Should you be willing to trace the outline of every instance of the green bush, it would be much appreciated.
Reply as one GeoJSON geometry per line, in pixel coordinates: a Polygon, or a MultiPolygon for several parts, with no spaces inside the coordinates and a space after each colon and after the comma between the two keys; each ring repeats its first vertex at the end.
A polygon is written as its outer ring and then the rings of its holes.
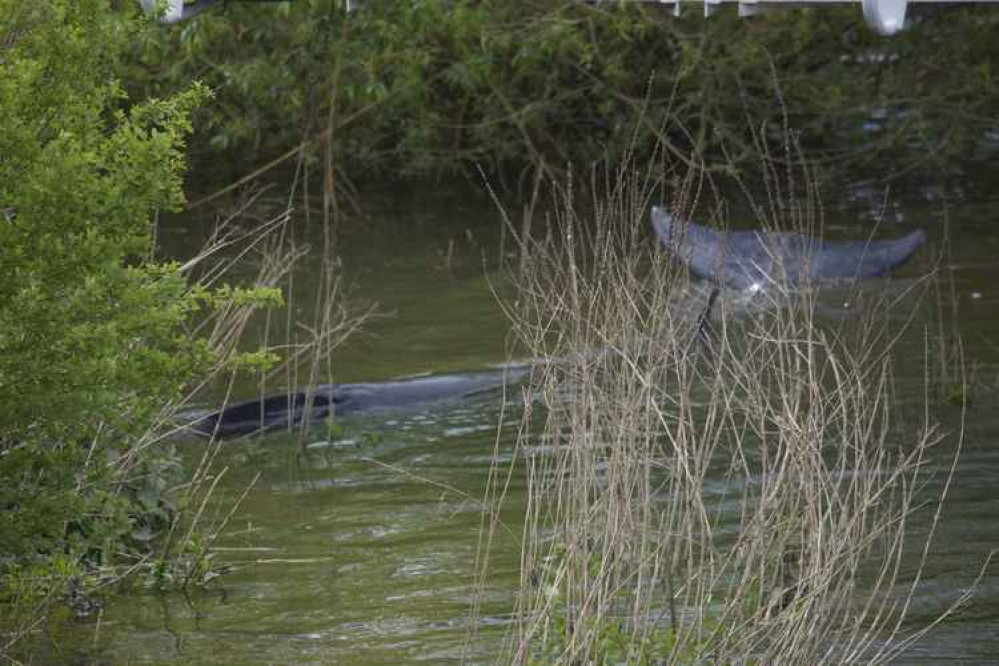
{"type": "Polygon", "coordinates": [[[152,261],[154,214],[182,204],[183,143],[192,109],[207,98],[206,88],[196,85],[166,99],[131,103],[119,83],[121,55],[149,26],[135,11],[113,11],[106,0],[0,0],[0,118],[0,207],[8,212],[0,218],[0,482],[0,574],[51,562],[110,564],[114,553],[142,540],[151,523],[163,519],[164,504],[157,497],[173,464],[164,446],[139,446],[165,404],[178,400],[182,387],[213,362],[208,346],[189,335],[187,325],[199,304],[175,265],[152,261]]]}
{"type": "Polygon", "coordinates": [[[554,167],[618,158],[634,142],[640,152],[651,151],[660,128],[668,128],[668,141],[682,151],[695,144],[716,163],[759,164],[746,118],[781,132],[786,116],[815,158],[853,166],[877,159],[877,170],[933,160],[932,167],[988,148],[984,133],[994,129],[996,42],[991,38],[998,15],[971,9],[935,14],[924,10],[913,30],[887,40],[871,33],[856,7],[788,11],[744,21],[728,10],[706,20],[693,10],[676,20],[665,8],[630,2],[579,3],[544,0],[367,0],[348,16],[341,0],[301,0],[280,4],[235,3],[184,24],[152,34],[138,45],[128,84],[144,94],[166,94],[197,75],[217,92],[217,99],[200,112],[195,147],[216,168],[220,154],[239,164],[249,157],[263,161],[334,125],[332,146],[347,174],[434,175],[460,172],[477,163],[496,172],[516,172],[542,159],[554,167]]]}

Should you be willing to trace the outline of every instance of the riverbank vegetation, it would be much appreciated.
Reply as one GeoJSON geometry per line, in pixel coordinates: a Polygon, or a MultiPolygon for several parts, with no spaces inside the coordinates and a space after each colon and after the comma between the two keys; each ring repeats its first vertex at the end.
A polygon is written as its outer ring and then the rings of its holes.
{"type": "Polygon", "coordinates": [[[192,147],[199,164],[239,164],[242,177],[247,163],[264,166],[276,158],[293,156],[302,141],[312,162],[322,161],[356,182],[363,178],[453,177],[483,169],[510,186],[538,165],[557,171],[606,159],[620,159],[630,144],[649,155],[655,145],[666,145],[678,156],[695,147],[711,169],[755,170],[758,161],[745,119],[778,127],[785,116],[819,167],[888,176],[916,169],[937,173],[995,153],[996,45],[993,36],[999,13],[980,6],[952,9],[911,6],[912,28],[891,39],[878,38],[864,25],[858,8],[797,9],[745,20],[726,10],[707,20],[694,10],[674,19],[665,7],[629,2],[551,2],[543,0],[426,0],[419,2],[365,0],[349,15],[340,0],[304,0],[277,4],[232,3],[223,11],[205,13],[196,21],[147,35],[134,49],[127,85],[140,96],[164,96],[201,79],[217,96],[199,110],[192,147]],[[780,81],[780,103],[772,85],[780,81]]]}
{"type": "MultiPolygon", "coordinates": [[[[47,0],[35,3],[0,0],[0,117],[4,117],[0,149],[0,405],[0,658],[11,654],[18,642],[62,616],[95,617],[101,612],[100,598],[138,574],[150,586],[167,589],[205,583],[214,577],[208,548],[228,517],[225,509],[211,504],[212,491],[223,473],[211,464],[218,445],[208,447],[196,469],[185,469],[172,443],[176,414],[195,390],[220,373],[264,369],[275,359],[266,349],[242,349],[238,344],[250,314],[257,308],[281,305],[280,282],[300,255],[281,235],[290,220],[287,211],[255,228],[224,219],[207,247],[184,263],[157,260],[156,233],[158,214],[182,207],[185,150],[193,109],[210,99],[210,90],[195,82],[167,98],[129,99],[119,83],[124,54],[152,26],[135,11],[115,11],[103,0],[47,0]],[[232,285],[224,282],[232,267],[248,255],[261,267],[256,275],[232,285]]],[[[324,349],[339,320],[330,315],[321,339],[308,343],[324,349]]]]}
{"type": "MultiPolygon", "coordinates": [[[[757,127],[767,133],[794,126],[821,168],[945,169],[994,148],[994,15],[967,10],[923,15],[912,32],[886,43],[869,34],[853,11],[794,12],[746,23],[730,15],[674,19],[632,3],[553,3],[540,0],[399,2],[370,0],[349,16],[339,0],[238,4],[172,28],[149,24],[132,4],[94,0],[0,0],[0,420],[0,656],[34,631],[54,607],[82,616],[99,612],[99,593],[139,571],[153,587],[187,586],[211,580],[210,543],[232,513],[210,511],[216,442],[193,471],[183,469],[169,439],[174,416],[193,390],[221,372],[258,370],[261,387],[311,385],[331,375],[327,356],[359,323],[344,305],[335,238],[339,207],[362,178],[453,178],[483,171],[510,190],[593,162],[697,161],[698,173],[737,173],[758,165],[757,127]],[[251,164],[295,174],[287,204],[254,229],[225,215],[208,249],[183,264],[157,259],[157,215],[186,205],[182,184],[190,154],[196,186],[211,190],[251,164]],[[262,328],[284,336],[287,380],[270,384],[275,356],[263,348],[240,353],[240,336],[255,307],[281,305],[280,284],[303,253],[290,230],[293,204],[302,200],[306,217],[316,208],[307,188],[322,174],[320,281],[306,334],[287,308],[262,328]],[[220,277],[244,256],[252,256],[260,272],[233,287],[220,277]]],[[[851,337],[813,327],[808,302],[748,319],[749,333],[724,328],[703,342],[703,321],[673,321],[669,299],[683,291],[669,265],[636,240],[653,189],[610,188],[610,203],[596,208],[597,236],[588,237],[567,196],[549,245],[523,245],[522,302],[510,313],[523,343],[537,355],[580,360],[576,365],[551,363],[537,378],[555,456],[530,456],[532,493],[515,646],[516,659],[636,658],[651,654],[713,658],[749,652],[790,659],[814,650],[820,638],[853,630],[852,654],[867,654],[873,634],[889,628],[879,594],[889,592],[921,458],[938,436],[929,423],[901,453],[888,448],[890,337],[874,323],[851,337]],[[860,561],[874,554],[887,572],[856,628],[846,626],[860,561]],[[711,517],[717,503],[734,496],[743,518],[723,526],[711,517]],[[708,487],[706,472],[722,463],[733,486],[708,487]],[[818,635],[805,630],[815,616],[826,622],[818,635]],[[875,348],[885,353],[860,357],[853,350],[875,348]],[[669,343],[650,350],[651,336],[669,343]]]]}
{"type": "Polygon", "coordinates": [[[184,150],[191,110],[210,95],[198,84],[172,97],[128,104],[115,77],[114,65],[139,24],[110,13],[105,3],[96,1],[23,3],[4,0],[0,5],[4,18],[0,84],[0,114],[4,119],[0,166],[0,201],[7,214],[0,225],[0,373],[0,475],[0,601],[3,605],[3,654],[46,613],[48,602],[69,594],[74,611],[89,615],[96,607],[83,580],[90,571],[140,559],[151,537],[170,524],[172,510],[166,489],[183,481],[170,447],[155,445],[154,438],[188,382],[209,370],[216,359],[210,347],[187,332],[208,295],[190,291],[179,265],[152,261],[155,214],[181,205],[184,150]]]}

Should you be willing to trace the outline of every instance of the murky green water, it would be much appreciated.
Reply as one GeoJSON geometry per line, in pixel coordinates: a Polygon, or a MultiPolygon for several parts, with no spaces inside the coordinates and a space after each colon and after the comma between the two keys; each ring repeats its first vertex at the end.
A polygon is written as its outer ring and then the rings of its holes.
{"type": "MultiPolygon", "coordinates": [[[[497,393],[448,409],[346,420],[344,436],[331,444],[318,432],[304,456],[296,456],[296,437],[282,434],[225,446],[219,462],[229,468],[222,491],[227,500],[237,496],[258,471],[262,475],[219,542],[218,558],[235,566],[217,592],[184,598],[147,595],[122,601],[109,608],[100,627],[97,652],[114,663],[354,663],[359,664],[450,663],[464,655],[481,516],[479,506],[495,451],[508,457],[518,414],[508,411],[500,428],[503,396],[497,393]]],[[[365,197],[363,219],[352,220],[343,232],[341,252],[357,296],[377,301],[391,317],[377,320],[337,355],[337,381],[366,381],[416,373],[479,369],[505,361],[506,324],[491,295],[484,263],[497,265],[500,217],[485,196],[465,193],[437,197],[376,193],[365,197]]],[[[914,619],[929,619],[972,583],[988,551],[999,546],[999,266],[999,200],[977,191],[962,193],[951,188],[926,188],[896,197],[884,223],[899,232],[923,225],[938,243],[943,234],[942,195],[947,194],[958,294],[970,356],[981,361],[979,378],[990,387],[971,405],[964,454],[915,605],[914,619]]],[[[985,577],[971,606],[933,632],[904,659],[904,663],[996,663],[999,646],[999,576],[985,577]]],[[[490,661],[504,633],[516,581],[519,546],[509,537],[493,545],[491,587],[482,609],[483,629],[466,654],[475,661],[490,661]]],[[[832,234],[864,233],[880,204],[860,187],[828,195],[841,203],[827,211],[832,234]]],[[[179,252],[202,234],[195,221],[174,221],[163,230],[164,246],[179,252]]],[[[523,487],[515,478],[503,520],[518,526],[523,487]]],[[[308,268],[297,278],[299,289],[308,292],[308,268]]],[[[899,372],[912,372],[921,364],[900,363],[899,372]]],[[[959,414],[955,408],[946,426],[956,428],[959,414]]],[[[187,443],[187,453],[194,457],[200,444],[187,443]]]]}

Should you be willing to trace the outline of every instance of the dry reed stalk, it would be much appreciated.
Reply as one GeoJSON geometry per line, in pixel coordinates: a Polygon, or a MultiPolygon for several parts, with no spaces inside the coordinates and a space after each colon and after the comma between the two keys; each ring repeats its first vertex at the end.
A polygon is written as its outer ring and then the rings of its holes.
{"type": "MultiPolygon", "coordinates": [[[[237,224],[258,198],[252,195],[230,215],[220,220],[206,245],[198,255],[184,265],[188,271],[205,266],[194,282],[201,286],[212,286],[252,258],[259,268],[256,276],[250,280],[250,287],[278,287],[291,273],[295,264],[306,254],[286,241],[293,214],[290,206],[248,231],[237,224]]],[[[179,582],[184,588],[191,583],[195,574],[202,566],[219,534],[245,497],[246,491],[225,511],[215,507],[210,511],[217,486],[226,470],[217,471],[215,461],[221,447],[221,440],[211,438],[189,479],[180,490],[177,505],[179,509],[161,546],[160,560],[184,572],[179,582]]],[[[217,362],[212,372],[194,387],[180,404],[166,406],[161,422],[174,422],[176,412],[190,401],[195,394],[226,372],[251,319],[258,308],[254,302],[240,302],[233,298],[217,307],[191,334],[203,335],[216,354],[217,362]]],[[[153,445],[174,434],[185,426],[179,425],[164,431],[151,431],[141,446],[153,445]]],[[[235,373],[229,375],[224,402],[228,402],[235,384],[235,373]]]]}
{"type": "MultiPolygon", "coordinates": [[[[901,433],[895,422],[893,350],[908,321],[889,318],[889,296],[857,320],[828,322],[817,318],[814,291],[788,288],[779,274],[751,309],[737,308],[729,296],[721,298],[709,331],[704,317],[715,296],[686,278],[648,237],[646,214],[662,181],[622,170],[593,184],[597,201],[584,216],[570,185],[561,192],[541,232],[528,220],[512,233],[520,251],[519,265],[510,270],[517,295],[503,304],[518,342],[539,362],[533,371],[517,448],[529,482],[518,593],[506,655],[511,663],[884,663],[906,643],[899,629],[916,582],[902,580],[902,561],[912,549],[906,538],[931,447],[943,438],[928,414],[917,429],[901,433]]],[[[765,227],[812,234],[821,230],[821,213],[810,173],[773,167],[767,180],[768,203],[757,210],[765,227]]],[[[673,184],[673,207],[678,219],[686,219],[707,186],[703,172],[689,171],[673,184]]],[[[502,501],[504,474],[495,472],[489,497],[502,501]]],[[[780,165],[794,162],[789,148],[780,165]]]]}
{"type": "MultiPolygon", "coordinates": [[[[296,243],[293,225],[293,205],[302,170],[296,172],[286,206],[281,211],[248,230],[236,223],[243,219],[257,197],[252,198],[219,223],[206,248],[185,265],[189,270],[214,262],[203,269],[197,283],[208,287],[250,260],[258,267],[256,277],[250,280],[250,287],[283,287],[287,295],[285,329],[272,328],[284,338],[275,344],[272,339],[271,312],[267,311],[262,344],[265,348],[283,353],[284,361],[259,379],[261,398],[266,390],[266,382],[283,373],[290,391],[297,385],[299,368],[304,361],[314,368],[351,335],[374,311],[370,308],[356,316],[346,304],[347,298],[329,236],[336,230],[326,229],[322,259],[323,273],[315,304],[317,325],[311,329],[302,327],[291,315],[295,305],[292,293],[292,281],[295,267],[309,252],[296,243]]],[[[215,460],[222,444],[217,438],[211,438],[177,504],[183,508],[176,516],[161,551],[164,561],[173,556],[178,564],[199,535],[197,551],[187,565],[186,585],[208,556],[213,544],[245,497],[249,488],[227,509],[209,509],[217,485],[225,470],[215,471],[215,460]]],[[[258,308],[255,303],[234,298],[218,306],[194,333],[204,336],[217,354],[218,362],[213,372],[194,388],[182,404],[226,371],[250,322],[258,308]]],[[[176,432],[176,428],[152,433],[140,446],[149,446],[176,432]]],[[[165,407],[161,421],[165,423],[172,419],[179,405],[165,407]]],[[[230,400],[235,383],[235,374],[230,374],[223,406],[230,400]]],[[[316,378],[312,371],[309,386],[314,386],[316,378]]]]}

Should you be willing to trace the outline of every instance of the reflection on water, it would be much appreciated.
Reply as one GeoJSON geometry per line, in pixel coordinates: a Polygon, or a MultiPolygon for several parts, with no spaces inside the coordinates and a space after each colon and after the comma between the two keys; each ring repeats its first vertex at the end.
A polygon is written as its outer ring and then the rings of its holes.
{"type": "MultiPolygon", "coordinates": [[[[219,463],[230,467],[223,492],[228,500],[237,497],[258,470],[262,476],[219,542],[219,557],[235,567],[224,580],[224,593],[198,594],[192,598],[144,596],[122,601],[108,610],[101,628],[99,650],[119,661],[215,663],[441,663],[458,661],[464,651],[480,522],[480,503],[493,461],[509,462],[518,419],[516,391],[436,410],[345,419],[335,435],[316,431],[299,457],[297,436],[281,433],[225,446],[219,463]]],[[[336,357],[337,381],[368,381],[418,373],[481,369],[503,361],[507,331],[489,288],[489,265],[495,266],[499,250],[499,216],[487,199],[461,195],[444,201],[405,200],[384,196],[368,198],[363,219],[348,224],[341,245],[345,267],[360,296],[376,301],[391,317],[376,321],[336,357]]],[[[988,550],[998,547],[999,398],[985,391],[970,404],[965,449],[914,606],[914,619],[925,621],[944,608],[973,581],[988,550]]],[[[947,213],[953,239],[953,268],[969,355],[981,362],[980,378],[999,377],[999,261],[999,239],[994,226],[999,203],[951,194],[947,213]]],[[[999,580],[987,575],[973,604],[936,630],[899,663],[994,663],[999,628],[999,580]]],[[[505,537],[493,544],[491,588],[485,593],[479,635],[470,652],[473,660],[489,661],[506,629],[517,573],[519,546],[505,537]]],[[[942,189],[937,186],[907,198],[894,193],[886,233],[925,227],[938,248],[943,230],[942,189]]],[[[841,208],[829,213],[829,234],[844,238],[867,232],[881,205],[877,192],[861,187],[844,197],[841,208]]],[[[523,479],[515,478],[501,519],[516,532],[524,495],[523,479]]],[[[919,386],[921,364],[899,361],[899,390],[919,386]]],[[[180,219],[162,233],[180,254],[190,229],[180,219]]],[[[922,271],[913,265],[887,287],[902,293],[922,271]]],[[[827,304],[842,307],[852,295],[831,293],[827,304]]],[[[306,293],[310,288],[307,265],[295,285],[306,293]]],[[[959,428],[956,408],[944,427],[959,428]]],[[[916,343],[902,350],[922,355],[916,343]]],[[[925,519],[910,534],[926,529],[925,519]]],[[[192,458],[200,445],[188,444],[192,458]]]]}

